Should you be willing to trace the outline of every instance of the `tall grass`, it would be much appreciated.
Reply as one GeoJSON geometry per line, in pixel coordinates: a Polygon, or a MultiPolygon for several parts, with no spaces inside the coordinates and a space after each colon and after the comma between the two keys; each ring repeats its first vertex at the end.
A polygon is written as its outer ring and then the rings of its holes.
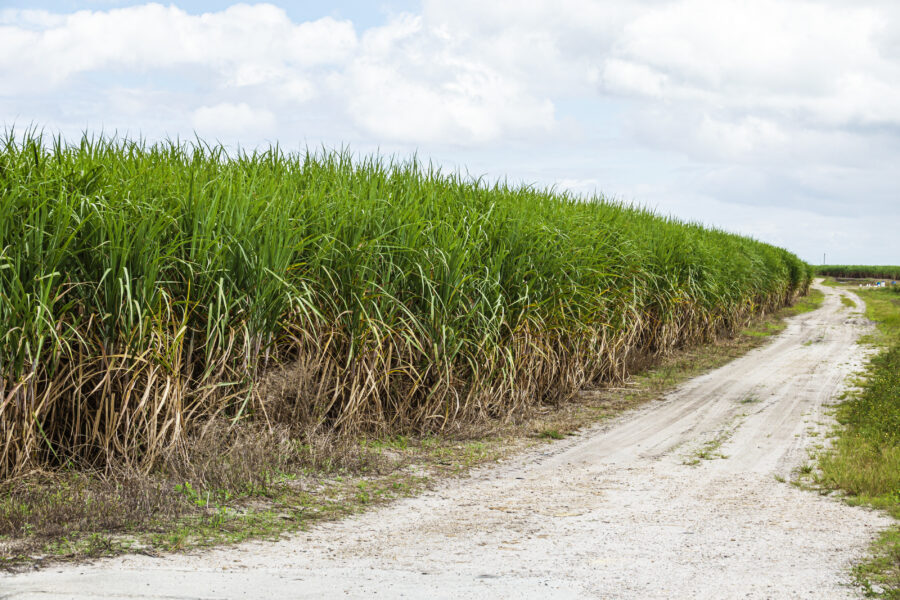
{"type": "Polygon", "coordinates": [[[873,265],[823,265],[814,267],[817,275],[845,278],[870,278],[900,280],[900,266],[893,266],[885,265],[881,266],[873,265]]]}
{"type": "Polygon", "coordinates": [[[285,154],[278,149],[230,155],[222,148],[203,144],[158,144],[84,137],[76,144],[9,132],[0,147],[0,476],[9,476],[33,465],[72,461],[100,466],[114,459],[145,468],[213,421],[249,419],[355,430],[438,430],[466,420],[509,417],[539,404],[564,400],[580,387],[624,378],[635,361],[735,331],[752,315],[785,305],[809,286],[808,266],[787,251],[747,238],[671,219],[597,198],[586,200],[546,190],[473,180],[410,161],[403,162],[336,152],[285,154]]]}

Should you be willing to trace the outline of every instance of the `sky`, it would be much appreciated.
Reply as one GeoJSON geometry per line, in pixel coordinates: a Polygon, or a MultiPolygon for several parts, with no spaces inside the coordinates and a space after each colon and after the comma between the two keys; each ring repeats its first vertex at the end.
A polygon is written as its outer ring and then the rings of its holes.
{"type": "Polygon", "coordinates": [[[165,4],[104,0],[0,0],[0,128],[35,126],[74,141],[84,132],[139,136],[149,140],[201,138],[234,147],[257,148],[276,143],[289,152],[323,147],[429,160],[447,170],[609,198],[751,236],[790,249],[811,263],[900,264],[900,3],[892,1],[688,0],[601,1],[567,0],[340,1],[239,4],[193,0],[165,4]]]}

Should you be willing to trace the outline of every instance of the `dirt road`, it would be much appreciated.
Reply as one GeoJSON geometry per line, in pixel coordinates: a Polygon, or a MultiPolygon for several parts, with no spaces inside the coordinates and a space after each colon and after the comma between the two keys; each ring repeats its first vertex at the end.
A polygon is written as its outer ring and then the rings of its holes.
{"type": "Polygon", "coordinates": [[[855,341],[868,327],[859,309],[846,309],[839,300],[844,291],[820,287],[827,295],[822,309],[793,318],[776,341],[685,385],[667,397],[581,435],[538,449],[498,466],[482,469],[465,479],[446,482],[434,491],[273,544],[256,543],[189,556],[129,557],[0,578],[0,598],[466,598],[850,598],[858,594],[849,584],[848,568],[889,519],[871,510],[855,508],[777,480],[808,461],[808,450],[821,443],[830,422],[825,409],[865,356],[855,341]]]}

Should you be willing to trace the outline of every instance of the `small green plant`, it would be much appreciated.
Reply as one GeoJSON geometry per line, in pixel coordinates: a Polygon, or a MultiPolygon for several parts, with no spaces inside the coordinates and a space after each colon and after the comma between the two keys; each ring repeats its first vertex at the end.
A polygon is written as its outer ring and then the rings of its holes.
{"type": "Polygon", "coordinates": [[[358,491],[356,494],[356,499],[359,503],[364,505],[370,503],[372,499],[371,494],[369,490],[369,485],[366,481],[362,481],[357,484],[358,491]]]}
{"type": "Polygon", "coordinates": [[[175,485],[175,490],[183,495],[198,507],[209,506],[210,491],[207,491],[204,496],[194,489],[190,482],[183,482],[185,483],[175,485]]]}
{"type": "Polygon", "coordinates": [[[729,457],[720,451],[721,446],[731,437],[732,432],[720,432],[716,437],[703,443],[694,453],[683,461],[683,465],[694,466],[699,465],[701,461],[705,460],[726,459],[729,457]]]}

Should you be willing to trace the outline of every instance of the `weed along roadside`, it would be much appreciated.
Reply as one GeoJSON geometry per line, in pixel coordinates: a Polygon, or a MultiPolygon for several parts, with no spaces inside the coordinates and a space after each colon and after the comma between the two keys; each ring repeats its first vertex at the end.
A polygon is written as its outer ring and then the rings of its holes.
{"type": "Polygon", "coordinates": [[[230,156],[218,146],[141,143],[86,137],[74,145],[9,132],[0,146],[0,289],[2,293],[0,355],[0,486],[0,545],[4,564],[185,548],[279,534],[420,490],[435,473],[456,473],[528,443],[559,437],[726,357],[779,329],[775,319],[762,330],[752,327],[807,292],[811,269],[789,252],[751,239],[658,216],[597,197],[587,200],[541,189],[483,183],[421,166],[337,153],[294,155],[275,150],[230,156]],[[606,386],[625,388],[610,401],[606,386]]]}
{"type": "MultiPolygon", "coordinates": [[[[864,289],[853,287],[853,291],[865,301],[867,317],[877,324],[877,332],[868,340],[878,352],[861,376],[857,388],[849,393],[837,410],[837,417],[842,426],[837,430],[831,447],[818,454],[818,472],[809,474],[817,485],[845,492],[847,502],[877,507],[887,511],[896,519],[900,519],[900,288],[864,289]]],[[[857,581],[872,595],[887,598],[900,598],[900,527],[895,525],[882,534],[873,547],[873,557],[855,566],[857,581]]],[[[900,268],[894,267],[892,272],[900,272],[900,268]]]]}

